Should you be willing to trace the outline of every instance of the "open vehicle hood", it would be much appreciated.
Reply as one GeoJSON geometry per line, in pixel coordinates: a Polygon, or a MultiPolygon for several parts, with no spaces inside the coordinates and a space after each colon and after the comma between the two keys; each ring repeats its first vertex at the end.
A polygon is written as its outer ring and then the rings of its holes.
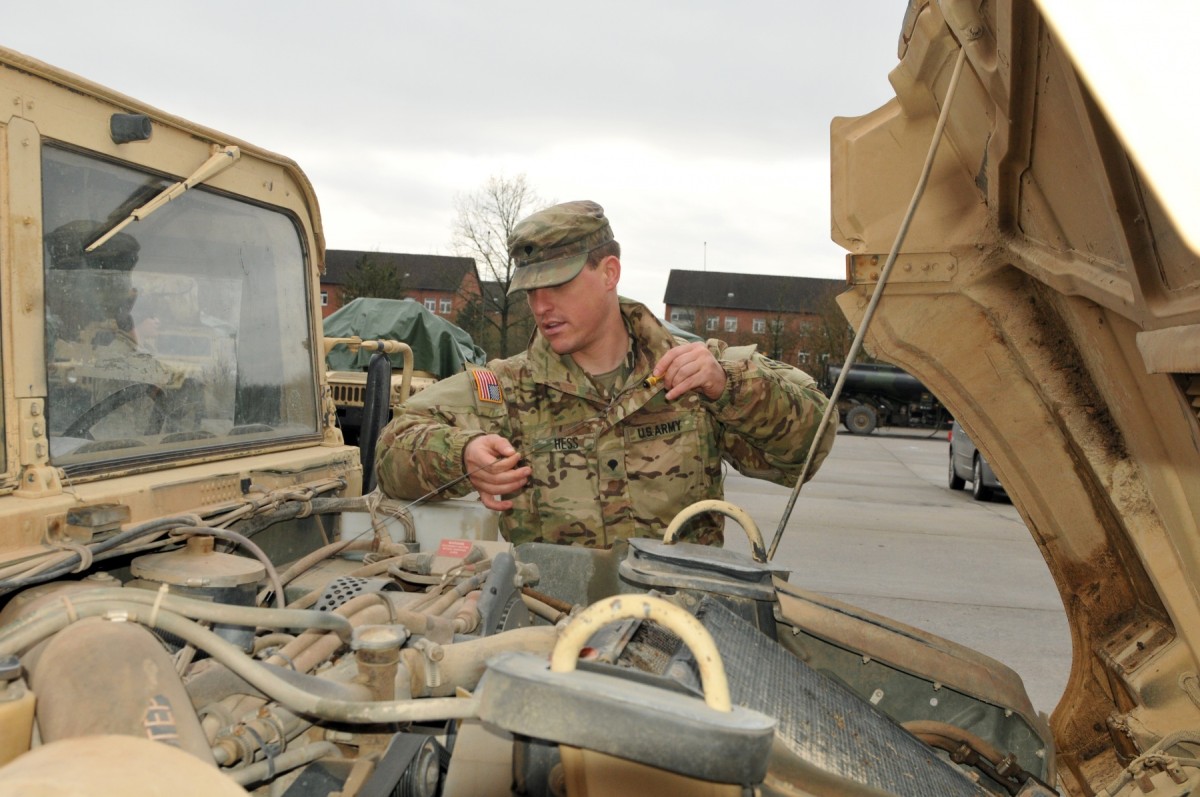
{"type": "MultiPolygon", "coordinates": [[[[900,365],[934,391],[984,452],[1041,548],[1063,598],[1075,646],[1069,684],[1051,719],[1063,788],[1069,794],[1092,794],[1115,782],[1125,767],[1148,788],[1170,790],[1169,766],[1143,756],[1157,744],[1179,759],[1196,755],[1172,735],[1200,730],[1199,670],[1200,486],[1200,259],[1196,247],[1195,179],[1181,193],[1178,177],[1196,173],[1198,159],[1189,129],[1162,122],[1180,109],[1148,105],[1178,73],[1159,68],[1154,89],[1138,101],[1130,71],[1157,63],[1144,52],[1159,49],[1180,60],[1186,51],[1133,33],[1140,25],[1162,35],[1180,20],[1151,20],[1143,7],[1123,5],[1119,16],[1057,2],[913,0],[899,42],[900,63],[889,76],[897,97],[872,113],[832,124],[832,215],[834,239],[848,250],[849,289],[838,301],[853,322],[860,320],[912,195],[961,48],[967,58],[932,172],[866,341],[871,354],[900,365]],[[1165,132],[1175,154],[1168,158],[1152,134],[1165,132]],[[1111,42],[1098,59],[1096,42],[1111,42]]],[[[1176,96],[1184,116],[1195,113],[1195,101],[1176,96]]]]}

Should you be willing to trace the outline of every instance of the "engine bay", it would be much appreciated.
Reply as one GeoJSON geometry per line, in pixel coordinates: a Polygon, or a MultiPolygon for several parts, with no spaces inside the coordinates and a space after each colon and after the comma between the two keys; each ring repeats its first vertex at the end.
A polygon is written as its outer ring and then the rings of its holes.
{"type": "MultiPolygon", "coordinates": [[[[42,756],[62,747],[64,762],[80,759],[69,747],[124,736],[164,741],[202,763],[205,772],[255,794],[342,795],[790,794],[1050,794],[1054,775],[1051,738],[1013,673],[975,653],[788,584],[787,574],[765,562],[760,538],[751,555],[686,542],[686,530],[663,539],[634,539],[608,550],[530,543],[515,547],[474,529],[475,537],[443,536],[430,523],[461,532],[470,522],[446,522],[459,508],[468,519],[474,505],[440,506],[434,520],[377,497],[340,499],[327,484],[263,495],[239,509],[170,517],[101,532],[57,555],[57,566],[26,564],[0,615],[0,657],[9,689],[38,698],[4,702],[5,727],[27,729],[31,747],[42,756]]],[[[10,741],[6,755],[18,768],[30,755],[10,741]]],[[[126,770],[109,784],[116,794],[138,776],[126,770]]],[[[742,521],[746,515],[729,505],[717,508],[742,521]]]]}

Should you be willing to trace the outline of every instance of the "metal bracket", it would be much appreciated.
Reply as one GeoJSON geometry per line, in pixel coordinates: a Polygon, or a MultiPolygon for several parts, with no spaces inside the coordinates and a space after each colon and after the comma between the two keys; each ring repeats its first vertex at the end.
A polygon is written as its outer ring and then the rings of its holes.
{"type": "Polygon", "coordinates": [[[43,399],[39,398],[18,399],[19,431],[19,456],[22,469],[16,495],[32,499],[62,493],[60,472],[49,465],[49,441],[43,399]]]}
{"type": "MultiPolygon", "coordinates": [[[[889,283],[912,283],[949,282],[958,271],[957,258],[948,253],[938,253],[911,253],[898,255],[889,277],[889,283]]],[[[876,284],[887,259],[887,254],[847,254],[847,280],[854,285],[876,284]]]]}

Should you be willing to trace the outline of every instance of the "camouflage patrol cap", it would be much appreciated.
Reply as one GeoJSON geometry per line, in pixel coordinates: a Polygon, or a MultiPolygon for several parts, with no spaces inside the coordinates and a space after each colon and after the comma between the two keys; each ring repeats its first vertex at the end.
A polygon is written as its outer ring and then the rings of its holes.
{"type": "Polygon", "coordinates": [[[508,251],[516,266],[509,292],[556,286],[574,279],[584,267],[589,253],[594,249],[614,239],[611,229],[602,207],[595,202],[584,200],[564,203],[539,211],[518,222],[508,240],[508,251]]]}

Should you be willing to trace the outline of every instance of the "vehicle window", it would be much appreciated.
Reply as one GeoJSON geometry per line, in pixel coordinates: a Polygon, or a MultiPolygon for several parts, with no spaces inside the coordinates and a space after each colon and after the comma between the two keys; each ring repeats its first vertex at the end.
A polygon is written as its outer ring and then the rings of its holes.
{"type": "Polygon", "coordinates": [[[172,458],[196,449],[309,435],[318,432],[317,398],[312,364],[305,256],[297,227],[288,215],[196,187],[144,220],[130,224],[90,254],[84,250],[90,243],[174,181],[49,144],[42,148],[46,352],[51,459],[58,466],[92,466],[107,460],[137,457],[172,458]]]}

